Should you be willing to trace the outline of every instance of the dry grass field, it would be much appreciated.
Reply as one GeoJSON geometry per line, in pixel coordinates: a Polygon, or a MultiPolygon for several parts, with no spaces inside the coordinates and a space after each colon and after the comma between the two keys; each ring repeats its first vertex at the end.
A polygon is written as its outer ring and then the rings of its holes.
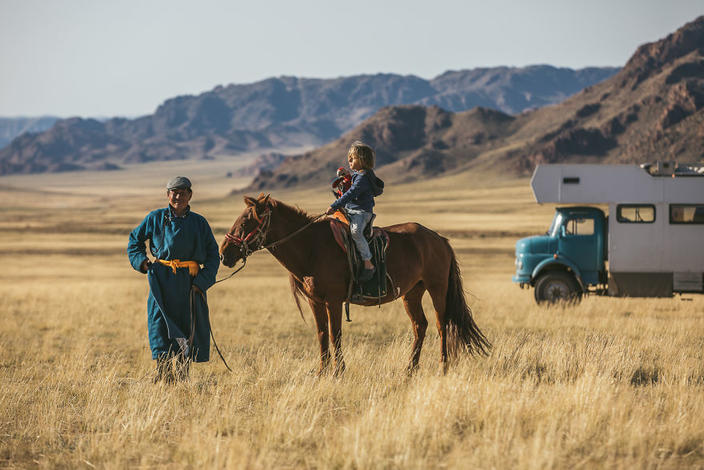
{"type": "MultiPolygon", "coordinates": [[[[193,209],[208,218],[219,242],[243,206],[241,198],[224,196],[238,181],[221,177],[222,162],[205,162],[212,170],[194,164],[172,163],[110,173],[0,177],[0,255],[2,259],[0,295],[0,468],[511,468],[704,468],[704,296],[666,299],[618,299],[590,297],[574,308],[542,308],[535,305],[531,293],[511,283],[515,239],[546,230],[554,208],[533,203],[527,180],[503,181],[467,176],[391,188],[377,201],[378,223],[384,225],[413,219],[449,237],[458,256],[474,317],[495,346],[489,358],[460,357],[445,376],[440,375],[438,335],[430,329],[417,375],[405,376],[412,335],[401,301],[378,308],[352,307],[352,322],[342,325],[347,371],[343,377],[314,377],[318,353],[311,313],[304,324],[294,306],[284,269],[267,253],[254,254],[243,272],[208,291],[214,334],[235,373],[228,373],[213,351],[211,363],[194,365],[190,381],[173,386],[151,383],[152,369],[146,334],[146,279],[131,269],[125,253],[128,233],[149,210],[165,205],[163,183],[174,173],[192,174],[195,186],[193,209]]],[[[329,204],[329,191],[277,192],[272,195],[318,214],[329,204]]],[[[426,295],[426,314],[433,315],[426,295]]]]}

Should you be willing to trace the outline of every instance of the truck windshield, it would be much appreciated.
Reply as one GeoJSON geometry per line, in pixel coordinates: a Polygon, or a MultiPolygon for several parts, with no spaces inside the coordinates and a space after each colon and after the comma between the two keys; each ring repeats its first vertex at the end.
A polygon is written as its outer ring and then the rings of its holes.
{"type": "Polygon", "coordinates": [[[556,212],[555,216],[548,230],[547,235],[551,236],[552,237],[556,237],[560,226],[562,222],[562,215],[560,212],[556,212]]]}

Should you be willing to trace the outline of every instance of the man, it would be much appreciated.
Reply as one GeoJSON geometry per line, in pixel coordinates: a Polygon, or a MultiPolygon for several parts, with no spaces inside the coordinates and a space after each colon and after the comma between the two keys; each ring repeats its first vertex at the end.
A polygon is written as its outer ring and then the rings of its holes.
{"type": "Polygon", "coordinates": [[[130,262],[134,269],[148,276],[150,291],[148,298],[148,333],[152,356],[156,363],[155,381],[164,380],[168,382],[188,378],[189,361],[204,362],[209,360],[210,347],[208,309],[205,291],[214,284],[219,264],[218,247],[208,223],[203,216],[190,211],[189,202],[192,196],[191,183],[187,177],[177,176],[167,183],[166,190],[169,205],[165,208],[154,210],[131,232],[127,249],[130,262]],[[156,258],[152,263],[147,256],[145,243],[148,239],[151,254],[156,258]]]}

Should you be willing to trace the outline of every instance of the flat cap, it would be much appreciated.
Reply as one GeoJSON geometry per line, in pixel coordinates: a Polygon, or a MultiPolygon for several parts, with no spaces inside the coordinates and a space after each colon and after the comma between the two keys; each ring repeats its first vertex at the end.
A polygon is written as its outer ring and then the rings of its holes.
{"type": "Polygon", "coordinates": [[[166,190],[181,189],[191,189],[191,181],[187,177],[181,176],[176,176],[169,181],[166,186],[166,190]]]}

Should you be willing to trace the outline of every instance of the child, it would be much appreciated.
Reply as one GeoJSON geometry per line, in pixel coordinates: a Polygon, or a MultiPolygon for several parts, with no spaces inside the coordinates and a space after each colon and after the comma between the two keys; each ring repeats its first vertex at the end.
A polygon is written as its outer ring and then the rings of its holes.
{"type": "Polygon", "coordinates": [[[326,213],[330,215],[344,206],[349,219],[352,238],[355,243],[364,262],[364,270],[360,275],[359,280],[363,282],[371,279],[374,274],[374,266],[371,260],[372,256],[367,242],[363,233],[365,227],[372,217],[372,210],[375,204],[374,197],[380,195],[383,191],[384,182],[376,177],[372,169],[375,164],[375,153],[371,147],[359,141],[354,141],[348,152],[348,161],[350,168],[353,172],[351,186],[341,197],[331,204],[326,213]]]}

